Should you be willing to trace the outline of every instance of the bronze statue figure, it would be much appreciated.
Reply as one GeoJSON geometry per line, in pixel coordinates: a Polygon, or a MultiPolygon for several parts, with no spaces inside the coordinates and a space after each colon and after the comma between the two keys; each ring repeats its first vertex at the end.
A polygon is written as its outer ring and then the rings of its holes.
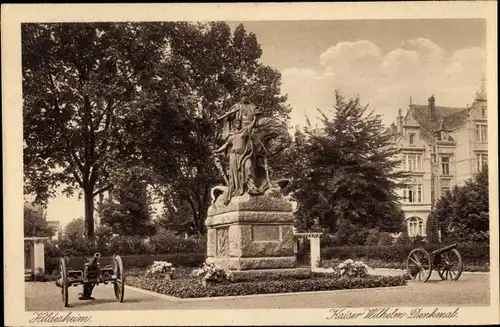
{"type": "MultiPolygon", "coordinates": [[[[227,184],[227,188],[216,187],[216,189],[223,193],[223,203],[227,206],[233,197],[240,196],[246,193],[252,195],[261,195],[269,191],[269,194],[276,195],[281,187],[286,184],[282,181],[277,184],[272,183],[269,176],[268,157],[278,153],[290,144],[291,139],[285,125],[274,119],[267,117],[261,118],[261,111],[254,105],[245,100],[233,106],[230,111],[217,120],[223,122],[223,134],[224,144],[215,151],[215,162],[227,184]],[[218,156],[225,153],[228,165],[227,175],[218,156]]],[[[212,195],[215,201],[216,196],[212,195]]]]}

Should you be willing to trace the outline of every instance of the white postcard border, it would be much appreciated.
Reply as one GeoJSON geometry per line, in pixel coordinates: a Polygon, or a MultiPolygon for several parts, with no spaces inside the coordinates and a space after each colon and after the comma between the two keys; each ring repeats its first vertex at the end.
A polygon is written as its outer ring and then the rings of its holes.
{"type": "MultiPolygon", "coordinates": [[[[21,61],[20,23],[25,22],[153,21],[177,20],[200,21],[218,20],[241,21],[286,20],[406,19],[483,18],[487,20],[487,77],[489,129],[489,153],[496,153],[498,146],[498,110],[497,87],[497,2],[468,1],[464,2],[336,3],[198,4],[106,4],[58,5],[40,4],[2,5],[1,27],[2,39],[2,94],[4,177],[3,193],[4,197],[4,296],[6,325],[46,325],[51,326],[68,325],[72,323],[29,323],[33,318],[33,312],[24,312],[23,252],[20,241],[23,237],[22,205],[23,201],[21,61]]],[[[91,321],[81,325],[235,325],[268,325],[272,324],[293,325],[322,325],[343,324],[347,325],[424,324],[483,324],[499,322],[498,211],[498,164],[496,156],[489,155],[490,176],[490,224],[491,238],[490,307],[460,307],[459,319],[397,320],[328,320],[329,309],[293,310],[225,310],[175,311],[171,310],[157,311],[74,311],[74,315],[91,316],[91,321]]],[[[59,312],[60,317],[69,312],[59,312]]],[[[397,308],[404,311],[412,308],[397,308]]],[[[442,311],[451,309],[443,306],[442,311]]]]}

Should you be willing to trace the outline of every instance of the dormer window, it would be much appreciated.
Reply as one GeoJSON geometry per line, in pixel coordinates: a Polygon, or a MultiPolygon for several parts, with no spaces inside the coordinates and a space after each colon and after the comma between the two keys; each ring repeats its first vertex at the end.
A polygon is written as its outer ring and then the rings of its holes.
{"type": "Polygon", "coordinates": [[[487,115],[487,109],[484,105],[483,107],[482,105],[481,110],[482,117],[486,117],[487,115]]]}
{"type": "Polygon", "coordinates": [[[415,133],[410,133],[409,136],[409,143],[410,145],[414,145],[415,143],[415,133]]]}

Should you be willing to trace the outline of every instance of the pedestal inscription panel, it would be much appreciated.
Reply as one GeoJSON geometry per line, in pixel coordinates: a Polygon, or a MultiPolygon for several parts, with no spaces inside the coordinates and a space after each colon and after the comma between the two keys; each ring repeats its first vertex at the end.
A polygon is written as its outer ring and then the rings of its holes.
{"type": "Polygon", "coordinates": [[[276,225],[253,225],[252,228],[252,240],[257,242],[262,241],[280,241],[281,237],[280,236],[280,226],[276,225]]]}

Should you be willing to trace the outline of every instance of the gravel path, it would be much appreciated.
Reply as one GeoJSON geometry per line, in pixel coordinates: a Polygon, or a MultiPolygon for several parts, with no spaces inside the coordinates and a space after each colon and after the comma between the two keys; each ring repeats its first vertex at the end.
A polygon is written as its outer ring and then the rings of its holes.
{"type": "Polygon", "coordinates": [[[459,281],[442,281],[434,275],[426,284],[410,282],[408,287],[377,289],[354,290],[322,293],[285,295],[281,296],[273,295],[250,298],[205,299],[174,301],[126,289],[124,303],[115,302],[112,285],[100,285],[95,288],[94,296],[97,300],[87,301],[77,301],[77,294],[81,291],[81,287],[70,287],[70,308],[64,308],[60,294],[60,289],[53,283],[30,282],[26,283],[26,307],[27,311],[92,310],[143,310],[166,309],[253,309],[306,308],[359,307],[408,306],[472,306],[489,305],[490,298],[489,291],[489,274],[470,274],[464,273],[459,281]]]}

